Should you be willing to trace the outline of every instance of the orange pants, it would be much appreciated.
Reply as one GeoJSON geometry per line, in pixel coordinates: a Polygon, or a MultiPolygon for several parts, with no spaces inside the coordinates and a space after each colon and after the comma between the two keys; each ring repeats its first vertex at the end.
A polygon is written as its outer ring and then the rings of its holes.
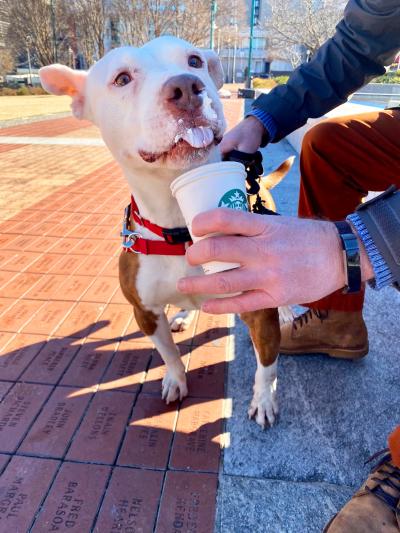
{"type": "Polygon", "coordinates": [[[389,435],[388,442],[393,464],[399,468],[400,468],[400,426],[399,426],[389,435]]]}
{"type": "MultiPolygon", "coordinates": [[[[325,120],[312,128],[304,137],[301,156],[301,179],[299,209],[299,216],[332,220],[342,220],[356,208],[368,191],[384,191],[392,184],[400,185],[400,109],[348,116],[325,120]]],[[[356,294],[346,295],[339,291],[308,305],[313,308],[326,310],[357,311],[363,309],[364,291],[356,294]]]]}

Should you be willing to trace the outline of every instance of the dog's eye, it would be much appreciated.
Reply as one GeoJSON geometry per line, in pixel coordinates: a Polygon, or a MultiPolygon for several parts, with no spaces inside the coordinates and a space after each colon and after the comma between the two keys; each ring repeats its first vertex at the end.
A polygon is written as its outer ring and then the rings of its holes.
{"type": "Polygon", "coordinates": [[[189,55],[188,62],[189,66],[193,68],[202,68],[203,64],[203,62],[201,58],[199,56],[195,55],[191,55],[190,57],[189,55]]]}
{"type": "Polygon", "coordinates": [[[127,72],[123,72],[119,74],[114,81],[114,85],[119,86],[124,86],[131,82],[133,80],[132,79],[131,75],[127,72]]]}

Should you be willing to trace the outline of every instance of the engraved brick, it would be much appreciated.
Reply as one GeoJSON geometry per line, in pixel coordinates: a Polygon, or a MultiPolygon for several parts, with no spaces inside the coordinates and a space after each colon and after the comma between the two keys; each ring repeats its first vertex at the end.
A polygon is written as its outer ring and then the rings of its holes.
{"type": "Polygon", "coordinates": [[[81,258],[81,263],[78,268],[76,272],[78,274],[96,276],[101,272],[109,260],[109,259],[103,256],[99,256],[93,255],[86,258],[82,258],[82,256],[78,256],[81,258]]]}
{"type": "Polygon", "coordinates": [[[137,399],[121,450],[117,463],[120,465],[138,466],[161,469],[166,467],[173,434],[177,408],[174,404],[167,406],[164,401],[159,398],[141,393],[137,399]]]}
{"type": "Polygon", "coordinates": [[[0,331],[18,332],[27,322],[31,320],[33,315],[42,307],[43,303],[42,301],[25,300],[20,300],[13,306],[2,314],[0,318],[0,331]]]}
{"type": "Polygon", "coordinates": [[[62,293],[64,297],[63,299],[68,300],[75,301],[79,300],[92,284],[94,280],[94,278],[90,276],[72,275],[67,278],[63,284],[61,288],[62,293]]]}
{"type": "Polygon", "coordinates": [[[16,380],[27,367],[33,359],[40,351],[46,343],[46,337],[37,335],[19,333],[0,352],[0,375],[2,379],[9,380],[16,380]]]}
{"type": "Polygon", "coordinates": [[[65,276],[58,275],[52,274],[47,274],[40,277],[40,281],[32,288],[27,293],[26,297],[30,299],[48,300],[55,299],[59,299],[61,294],[64,294],[60,290],[62,285],[66,279],[65,276]]]}
{"type": "MultiPolygon", "coordinates": [[[[10,459],[10,457],[11,456],[7,455],[0,454],[0,474],[2,473],[5,468],[7,464],[10,459]]],[[[0,517],[1,515],[1,510],[0,512],[0,517]]]]}
{"type": "Polygon", "coordinates": [[[56,458],[62,458],[65,452],[74,432],[77,427],[87,405],[92,396],[89,392],[80,393],[81,389],[75,389],[64,387],[57,387],[51,396],[19,448],[19,452],[40,456],[56,458]]]}
{"type": "Polygon", "coordinates": [[[122,337],[127,329],[133,315],[131,306],[129,306],[118,304],[108,304],[105,310],[100,317],[100,321],[105,323],[105,327],[92,332],[91,337],[105,340],[122,337]]]}
{"type": "Polygon", "coordinates": [[[27,268],[27,272],[39,273],[43,273],[45,274],[49,273],[51,269],[56,263],[60,261],[61,256],[58,254],[52,254],[48,253],[40,256],[37,260],[30,264],[27,268]]]}
{"type": "Polygon", "coordinates": [[[49,251],[52,247],[60,241],[57,237],[52,237],[48,236],[46,237],[39,237],[33,240],[29,240],[24,248],[28,251],[37,252],[45,252],[49,251]]]}
{"type": "Polygon", "coordinates": [[[0,402],[6,395],[9,390],[13,384],[12,383],[0,381],[0,402]]]}
{"type": "Polygon", "coordinates": [[[41,533],[49,531],[66,531],[87,532],[91,530],[101,498],[103,494],[110,471],[109,467],[96,465],[64,463],[61,467],[32,529],[32,533],[41,533]]]}
{"type": "Polygon", "coordinates": [[[80,265],[82,261],[82,256],[69,254],[64,256],[60,256],[61,258],[55,265],[51,267],[50,272],[54,274],[67,275],[71,274],[76,272],[80,265]]]}
{"type": "Polygon", "coordinates": [[[217,475],[213,474],[207,474],[180,472],[167,472],[155,533],[170,533],[174,531],[205,533],[212,533],[214,530],[215,514],[215,507],[217,488],[217,475]]]}
{"type": "Polygon", "coordinates": [[[219,347],[226,346],[227,340],[229,334],[228,321],[228,315],[213,315],[200,313],[199,318],[197,323],[193,340],[193,345],[198,346],[204,346],[208,345],[214,347],[219,347]]]}
{"type": "Polygon", "coordinates": [[[57,329],[73,306],[73,302],[57,301],[52,301],[44,304],[43,306],[30,322],[24,326],[23,331],[27,333],[37,333],[50,335],[57,329]]]}
{"type": "Polygon", "coordinates": [[[134,395],[129,395],[126,393],[112,391],[110,392],[101,392],[97,393],[86,414],[70,448],[67,455],[68,460],[88,461],[112,464],[114,462],[128,419],[134,399],[134,395]]]}
{"type": "Polygon", "coordinates": [[[105,303],[109,301],[116,290],[118,286],[118,280],[108,276],[98,276],[82,297],[82,301],[105,303]]]}
{"type": "Polygon", "coordinates": [[[96,303],[84,302],[78,302],[71,312],[68,317],[55,332],[55,335],[62,336],[67,336],[81,338],[88,336],[94,325],[101,314],[104,310],[104,305],[96,303]]]}
{"type": "Polygon", "coordinates": [[[40,274],[28,273],[21,273],[14,277],[14,273],[8,272],[3,272],[9,275],[14,278],[7,285],[3,287],[2,292],[6,297],[13,298],[18,298],[22,296],[34,286],[41,278],[40,274]]]}
{"type": "Polygon", "coordinates": [[[117,347],[117,343],[110,343],[105,346],[98,341],[89,338],[84,345],[80,349],[73,362],[63,377],[61,383],[63,385],[86,387],[98,384],[117,347]]]}
{"type": "Polygon", "coordinates": [[[175,438],[173,443],[170,461],[170,467],[176,469],[214,472],[218,472],[220,453],[220,440],[223,429],[222,421],[223,417],[223,400],[216,400],[186,399],[182,404],[179,412],[175,438]]]}
{"type": "Polygon", "coordinates": [[[47,341],[46,345],[42,349],[36,359],[34,364],[29,366],[22,376],[23,381],[31,381],[41,383],[56,384],[63,373],[72,360],[75,355],[78,351],[81,345],[77,339],[69,338],[54,338],[47,341]]]}
{"type": "Polygon", "coordinates": [[[29,251],[19,252],[14,251],[12,252],[8,252],[13,254],[12,259],[7,262],[4,266],[4,270],[7,270],[16,272],[20,272],[27,268],[31,264],[38,258],[41,256],[41,253],[35,252],[27,252],[29,251]]]}
{"type": "Polygon", "coordinates": [[[49,487],[60,462],[52,460],[14,456],[11,460],[0,479],[0,493],[2,496],[2,501],[0,507],[0,528],[2,532],[7,533],[28,532],[45,493],[49,487]]]}
{"type": "Polygon", "coordinates": [[[126,532],[152,532],[155,524],[163,477],[163,472],[118,468],[114,469],[94,530],[95,533],[100,533],[117,531],[126,532]]]}
{"type": "Polygon", "coordinates": [[[35,385],[23,383],[17,383],[1,403],[0,408],[0,451],[5,452],[14,452],[28,428],[30,424],[34,419],[43,404],[46,400],[51,391],[51,387],[43,385],[35,385]]]}
{"type": "Polygon", "coordinates": [[[0,314],[1,314],[9,308],[15,303],[15,299],[11,298],[8,298],[0,297],[0,314]]]}
{"type": "Polygon", "coordinates": [[[106,390],[113,389],[132,392],[137,391],[144,380],[145,374],[152,352],[152,347],[147,344],[131,343],[122,341],[118,347],[118,351],[115,354],[111,364],[102,380],[100,387],[101,390],[106,390]]]}
{"type": "Polygon", "coordinates": [[[196,347],[191,353],[188,370],[188,382],[189,396],[193,397],[212,398],[224,398],[226,362],[225,364],[226,354],[226,348],[214,348],[206,346],[196,347]]]}

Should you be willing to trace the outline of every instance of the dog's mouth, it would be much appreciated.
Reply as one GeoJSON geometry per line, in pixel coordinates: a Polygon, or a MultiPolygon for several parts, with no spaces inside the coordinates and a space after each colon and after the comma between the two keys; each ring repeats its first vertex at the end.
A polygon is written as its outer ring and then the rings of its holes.
{"type": "Polygon", "coordinates": [[[140,157],[147,163],[153,163],[162,159],[180,159],[189,158],[203,159],[211,148],[221,141],[221,136],[209,126],[194,126],[182,129],[175,137],[173,142],[169,149],[161,152],[155,152],[151,151],[139,150],[140,157]]]}

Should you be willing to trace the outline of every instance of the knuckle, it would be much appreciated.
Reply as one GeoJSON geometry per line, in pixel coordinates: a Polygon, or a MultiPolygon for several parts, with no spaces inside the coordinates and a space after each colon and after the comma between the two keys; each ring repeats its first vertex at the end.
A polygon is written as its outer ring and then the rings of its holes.
{"type": "Polygon", "coordinates": [[[223,276],[221,276],[217,278],[216,283],[216,288],[219,294],[220,293],[227,293],[232,292],[231,284],[227,278],[223,276]]]}
{"type": "Polygon", "coordinates": [[[217,258],[220,251],[220,246],[217,238],[209,238],[207,243],[207,248],[206,252],[208,260],[209,259],[213,259],[217,258]]]}

